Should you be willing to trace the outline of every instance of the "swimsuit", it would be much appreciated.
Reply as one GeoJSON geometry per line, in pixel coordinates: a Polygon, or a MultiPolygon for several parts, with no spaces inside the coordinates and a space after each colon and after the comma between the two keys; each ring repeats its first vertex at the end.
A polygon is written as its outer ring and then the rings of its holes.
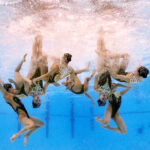
{"type": "Polygon", "coordinates": [[[110,105],[111,103],[112,109],[112,113],[111,117],[114,118],[117,112],[121,105],[121,96],[117,96],[115,92],[114,94],[111,94],[112,100],[111,101],[109,100],[110,105]]]}
{"type": "MultiPolygon", "coordinates": [[[[36,84],[32,84],[31,87],[31,92],[30,90],[29,95],[34,96],[39,95],[43,95],[44,92],[43,87],[43,81],[41,80],[39,81],[37,81],[36,84]]],[[[31,79],[32,80],[35,78],[39,77],[40,75],[41,77],[41,73],[40,68],[37,68],[35,72],[35,73],[31,79]]]]}
{"type": "Polygon", "coordinates": [[[14,96],[13,95],[13,100],[15,104],[16,102],[17,106],[15,109],[12,104],[13,103],[9,103],[8,101],[8,103],[17,114],[19,115],[18,110],[19,112],[19,109],[23,111],[29,119],[31,117],[29,116],[27,111],[22,103],[18,97],[14,96]]]}
{"type": "Polygon", "coordinates": [[[84,89],[84,85],[82,84],[81,90],[78,92],[77,92],[72,89],[74,85],[70,88],[70,92],[71,91],[76,94],[83,94],[85,90],[84,89]]]}
{"type": "Polygon", "coordinates": [[[111,92],[111,78],[109,72],[106,72],[102,74],[99,78],[99,83],[98,83],[100,86],[98,90],[101,92],[99,93],[107,94],[111,92]]]}
{"type": "Polygon", "coordinates": [[[26,96],[27,96],[29,95],[25,92],[24,85],[25,84],[23,84],[18,94],[16,95],[22,95],[22,94],[26,96]]]}

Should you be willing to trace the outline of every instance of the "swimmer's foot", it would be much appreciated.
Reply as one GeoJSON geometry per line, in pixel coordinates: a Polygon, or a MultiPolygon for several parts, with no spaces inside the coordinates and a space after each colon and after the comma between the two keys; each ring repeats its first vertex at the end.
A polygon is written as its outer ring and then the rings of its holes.
{"type": "Polygon", "coordinates": [[[102,119],[99,118],[101,117],[95,117],[95,120],[100,123],[102,124],[102,119]]]}
{"type": "Polygon", "coordinates": [[[103,124],[99,126],[106,129],[110,129],[110,128],[109,124],[103,124]]]}
{"type": "Polygon", "coordinates": [[[11,142],[15,142],[14,141],[17,137],[17,135],[15,134],[11,137],[10,141],[11,139],[11,142]]]}
{"type": "Polygon", "coordinates": [[[96,117],[95,120],[100,123],[104,126],[107,126],[109,124],[103,120],[105,119],[100,119],[100,117],[96,117]]]}
{"type": "Polygon", "coordinates": [[[28,145],[27,144],[27,142],[29,137],[26,133],[26,135],[24,135],[24,146],[28,145]]]}

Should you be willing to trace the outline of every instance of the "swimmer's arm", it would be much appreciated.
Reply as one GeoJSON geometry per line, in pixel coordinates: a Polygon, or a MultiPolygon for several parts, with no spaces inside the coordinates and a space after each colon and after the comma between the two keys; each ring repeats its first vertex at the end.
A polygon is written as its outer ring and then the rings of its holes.
{"type": "Polygon", "coordinates": [[[116,85],[112,88],[116,90],[118,87],[122,87],[126,88],[129,87],[122,84],[116,83],[118,84],[114,84],[116,85]]]}
{"type": "Polygon", "coordinates": [[[126,75],[120,75],[113,71],[111,67],[110,66],[106,66],[106,68],[107,68],[109,72],[113,79],[114,77],[115,80],[119,79],[117,80],[121,80],[128,83],[130,82],[130,78],[126,75]]]}
{"type": "Polygon", "coordinates": [[[89,62],[87,67],[83,69],[77,70],[76,69],[75,74],[80,74],[80,73],[89,71],[90,63],[91,62],[89,62]]]}
{"type": "Polygon", "coordinates": [[[0,81],[0,90],[6,102],[10,101],[8,100],[14,95],[6,91],[4,87],[3,86],[4,82],[1,78],[0,81]]]}
{"type": "Polygon", "coordinates": [[[18,90],[19,88],[16,82],[12,79],[8,79],[10,83],[13,83],[14,84],[16,89],[18,90]]]}
{"type": "Polygon", "coordinates": [[[49,76],[49,72],[41,76],[34,79],[33,78],[33,83],[34,83],[38,81],[43,80],[43,79],[48,77],[49,76]]]}
{"type": "Polygon", "coordinates": [[[4,82],[0,79],[0,90],[4,98],[5,97],[9,94],[8,93],[3,86],[4,82]]]}
{"type": "Polygon", "coordinates": [[[130,89],[136,88],[137,87],[132,87],[128,86],[128,87],[121,91],[117,93],[118,96],[122,96],[127,93],[130,89]]]}
{"type": "Polygon", "coordinates": [[[95,102],[91,96],[86,92],[84,92],[85,96],[86,96],[92,101],[93,105],[94,108],[95,106],[95,102]]]}
{"type": "Polygon", "coordinates": [[[33,79],[34,84],[36,81],[39,81],[49,77],[52,73],[53,76],[54,73],[59,71],[59,67],[58,66],[56,67],[55,68],[51,70],[47,73],[37,78],[33,79]]]}
{"type": "Polygon", "coordinates": [[[117,79],[120,80],[121,80],[128,83],[130,82],[130,78],[125,75],[112,74],[110,73],[112,77],[113,78],[117,80],[117,79]]]}
{"type": "Polygon", "coordinates": [[[98,73],[95,77],[94,82],[94,90],[97,92],[99,92],[98,88],[99,90],[99,87],[98,80],[99,82],[98,77],[99,77],[98,73]]]}
{"type": "Polygon", "coordinates": [[[46,92],[46,90],[49,84],[48,81],[44,84],[43,91],[44,89],[44,95],[46,92]]]}

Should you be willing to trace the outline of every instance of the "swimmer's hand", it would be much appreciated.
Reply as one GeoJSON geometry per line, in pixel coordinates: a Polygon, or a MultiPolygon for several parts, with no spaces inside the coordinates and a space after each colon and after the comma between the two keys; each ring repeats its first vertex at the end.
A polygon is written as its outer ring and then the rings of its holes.
{"type": "Polygon", "coordinates": [[[133,89],[138,88],[135,86],[133,86],[128,88],[133,89]]]}
{"type": "Polygon", "coordinates": [[[27,54],[25,54],[22,60],[24,63],[26,60],[26,58],[27,54]]]}
{"type": "Polygon", "coordinates": [[[32,79],[32,83],[35,84],[36,84],[36,79],[32,79]]]}
{"type": "Polygon", "coordinates": [[[28,79],[29,78],[24,78],[25,80],[25,84],[28,84],[30,87],[33,83],[32,80],[28,79]]]}
{"type": "Polygon", "coordinates": [[[67,84],[67,82],[62,82],[62,84],[66,86],[67,84]]]}

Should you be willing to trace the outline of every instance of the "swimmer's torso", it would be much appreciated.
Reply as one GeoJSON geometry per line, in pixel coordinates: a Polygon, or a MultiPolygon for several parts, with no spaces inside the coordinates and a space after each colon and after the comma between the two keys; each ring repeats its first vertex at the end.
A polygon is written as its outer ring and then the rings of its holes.
{"type": "Polygon", "coordinates": [[[106,95],[110,93],[111,93],[111,81],[110,74],[107,72],[104,73],[98,77],[98,82],[99,88],[97,90],[100,92],[98,93],[102,93],[106,95]]]}
{"type": "Polygon", "coordinates": [[[29,116],[24,106],[19,98],[15,96],[9,96],[9,98],[8,96],[6,100],[5,98],[6,101],[18,115],[24,115],[28,117],[29,119],[29,116]]]}
{"type": "Polygon", "coordinates": [[[57,82],[57,81],[61,80],[66,77],[69,76],[72,70],[72,68],[68,66],[59,65],[55,66],[57,67],[57,71],[50,75],[48,81],[49,79],[49,83],[57,82]]]}
{"type": "MultiPolygon", "coordinates": [[[[80,94],[84,93],[84,86],[85,85],[81,84],[81,82],[76,74],[75,77],[74,82],[73,80],[70,84],[69,82],[70,85],[68,85],[70,91],[71,91],[76,94],[80,94]]],[[[69,77],[68,80],[70,79],[69,77]]]]}
{"type": "Polygon", "coordinates": [[[111,116],[112,118],[115,117],[115,116],[119,109],[121,105],[121,96],[117,93],[115,92],[110,95],[111,99],[107,98],[109,99],[109,103],[111,104],[112,108],[112,115],[111,116]]]}

